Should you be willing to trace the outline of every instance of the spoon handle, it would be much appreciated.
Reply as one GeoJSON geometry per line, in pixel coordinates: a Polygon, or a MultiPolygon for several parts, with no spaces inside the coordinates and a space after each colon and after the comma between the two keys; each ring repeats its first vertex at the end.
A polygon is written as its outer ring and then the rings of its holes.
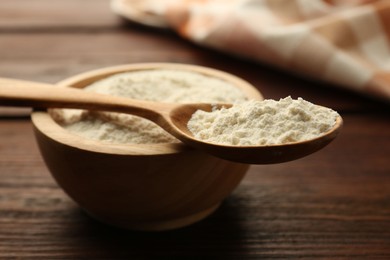
{"type": "Polygon", "coordinates": [[[94,110],[127,113],[140,116],[155,121],[163,115],[169,113],[173,105],[132,99],[107,95],[84,91],[79,89],[62,87],[57,87],[49,84],[4,78],[0,78],[0,106],[16,106],[42,108],[72,108],[94,110]]]}

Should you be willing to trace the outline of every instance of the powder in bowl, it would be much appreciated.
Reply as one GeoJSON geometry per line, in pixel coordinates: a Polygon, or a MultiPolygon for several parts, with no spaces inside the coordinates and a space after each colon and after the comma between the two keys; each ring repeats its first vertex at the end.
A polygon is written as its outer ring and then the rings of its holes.
{"type": "Polygon", "coordinates": [[[208,142],[226,145],[253,146],[262,145],[273,145],[290,143],[313,139],[330,130],[334,125],[338,116],[338,113],[328,108],[313,104],[300,98],[295,100],[290,97],[287,97],[278,101],[269,99],[261,101],[249,101],[234,105],[229,108],[224,108],[210,112],[199,110],[194,113],[188,123],[188,128],[196,138],[208,142]]]}
{"type": "MultiPolygon", "coordinates": [[[[96,82],[84,88],[87,91],[91,91],[103,94],[126,97],[143,100],[164,102],[187,103],[195,103],[199,102],[210,103],[216,103],[220,102],[227,103],[243,102],[247,99],[245,94],[233,84],[221,79],[203,74],[186,70],[160,69],[149,69],[116,74],[96,82]]],[[[130,144],[173,143],[179,141],[171,135],[152,122],[148,120],[132,115],[108,112],[98,112],[69,109],[52,109],[50,112],[52,118],[69,131],[85,138],[109,143],[130,144]]]]}

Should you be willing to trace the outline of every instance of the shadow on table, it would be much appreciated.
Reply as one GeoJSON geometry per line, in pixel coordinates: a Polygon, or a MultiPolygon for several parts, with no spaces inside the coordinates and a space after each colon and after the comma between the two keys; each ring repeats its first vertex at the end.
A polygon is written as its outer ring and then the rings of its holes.
{"type": "Polygon", "coordinates": [[[237,255],[244,255],[248,247],[242,243],[245,242],[245,228],[241,225],[244,221],[244,215],[236,205],[234,194],[228,199],[226,200],[216,212],[204,220],[190,226],[172,231],[158,232],[139,232],[129,231],[111,227],[101,223],[87,216],[83,213],[79,212],[80,216],[83,220],[79,225],[80,229],[76,231],[80,241],[77,242],[78,251],[86,253],[86,256],[94,256],[115,258],[116,257],[127,257],[131,256],[140,258],[157,257],[200,257],[204,256],[213,257],[217,257],[223,259],[236,259],[237,255]]]}

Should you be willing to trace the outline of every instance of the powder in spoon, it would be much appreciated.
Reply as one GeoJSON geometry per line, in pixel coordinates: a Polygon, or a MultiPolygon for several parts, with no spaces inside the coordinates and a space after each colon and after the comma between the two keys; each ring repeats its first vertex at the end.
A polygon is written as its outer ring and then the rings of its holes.
{"type": "Polygon", "coordinates": [[[188,128],[197,139],[203,140],[208,142],[229,145],[249,146],[262,145],[284,144],[294,142],[308,140],[317,137],[331,129],[335,124],[338,113],[328,108],[313,104],[300,98],[295,100],[290,97],[278,100],[248,101],[234,105],[230,108],[224,108],[210,112],[199,110],[194,113],[188,123],[188,128]]]}

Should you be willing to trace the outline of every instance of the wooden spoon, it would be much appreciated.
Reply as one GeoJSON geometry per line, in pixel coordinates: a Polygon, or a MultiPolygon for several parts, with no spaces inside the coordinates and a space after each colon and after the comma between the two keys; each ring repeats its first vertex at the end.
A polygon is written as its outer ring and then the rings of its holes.
{"type": "MultiPolygon", "coordinates": [[[[92,110],[107,111],[125,113],[136,115],[151,120],[176,137],[180,140],[189,145],[205,151],[215,156],[225,159],[238,162],[253,164],[259,164],[278,163],[297,159],[312,153],[322,148],[333,140],[338,133],[342,125],[342,118],[338,116],[336,123],[332,129],[317,138],[306,141],[279,145],[255,146],[233,146],[210,143],[195,139],[187,127],[188,121],[194,112],[200,109],[206,111],[212,111],[212,104],[186,104],[164,103],[137,100],[94,93],[72,88],[58,87],[48,84],[25,81],[10,79],[0,78],[0,105],[42,108],[74,108],[92,110]]],[[[227,107],[231,105],[219,105],[227,107]]]]}

